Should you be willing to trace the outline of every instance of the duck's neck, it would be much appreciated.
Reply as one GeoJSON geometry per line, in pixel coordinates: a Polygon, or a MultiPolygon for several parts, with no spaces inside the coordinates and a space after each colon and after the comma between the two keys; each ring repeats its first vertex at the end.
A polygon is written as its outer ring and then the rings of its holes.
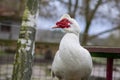
{"type": "Polygon", "coordinates": [[[79,41],[79,34],[70,33],[66,33],[64,37],[62,38],[61,42],[64,43],[70,43],[68,44],[75,43],[73,44],[77,43],[75,44],[80,44],[79,41]]]}
{"type": "Polygon", "coordinates": [[[71,33],[66,33],[62,39],[60,43],[59,50],[62,51],[60,52],[64,54],[64,52],[71,51],[73,50],[71,49],[78,48],[80,47],[79,37],[79,34],[75,35],[77,34],[71,33]]]}
{"type": "Polygon", "coordinates": [[[66,35],[74,36],[71,38],[76,39],[76,41],[79,41],[79,33],[66,33],[66,35]]]}

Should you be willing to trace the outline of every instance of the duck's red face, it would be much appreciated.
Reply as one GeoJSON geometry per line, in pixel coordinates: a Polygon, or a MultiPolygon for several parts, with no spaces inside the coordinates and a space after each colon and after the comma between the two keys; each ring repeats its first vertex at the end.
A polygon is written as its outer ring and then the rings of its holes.
{"type": "Polygon", "coordinates": [[[55,27],[52,28],[69,28],[71,23],[67,18],[65,18],[57,22],[55,27]]]}

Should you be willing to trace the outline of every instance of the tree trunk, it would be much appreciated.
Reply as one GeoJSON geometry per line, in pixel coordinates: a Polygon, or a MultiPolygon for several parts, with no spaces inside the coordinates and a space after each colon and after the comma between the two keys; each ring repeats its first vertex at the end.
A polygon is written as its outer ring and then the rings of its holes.
{"type": "Polygon", "coordinates": [[[88,33],[90,26],[91,25],[87,23],[85,30],[83,34],[82,43],[82,45],[86,45],[88,41],[87,42],[88,38],[88,33]]]}
{"type": "MultiPolygon", "coordinates": [[[[26,8],[23,14],[23,18],[22,25],[20,29],[19,40],[18,38],[17,46],[17,50],[15,56],[14,66],[13,69],[12,80],[29,80],[31,79],[32,71],[32,64],[34,52],[35,44],[35,32],[36,34],[35,24],[30,17],[31,17],[31,14],[27,7],[26,8]],[[33,23],[31,26],[31,22],[33,23]],[[32,20],[29,20],[30,19],[32,20]]],[[[27,3],[28,2],[30,1],[28,0],[29,1],[25,0],[25,6],[27,3]]]]}
{"type": "Polygon", "coordinates": [[[84,32],[83,32],[82,45],[86,45],[88,41],[88,34],[91,23],[97,10],[102,2],[102,0],[99,0],[97,4],[96,4],[94,9],[93,9],[91,12],[89,7],[91,6],[89,6],[90,0],[85,0],[84,5],[85,3],[85,12],[86,26],[84,32]]]}
{"type": "Polygon", "coordinates": [[[89,9],[89,4],[90,0],[84,0],[83,3],[85,7],[85,16],[86,24],[85,29],[83,33],[82,41],[82,45],[86,45],[87,43],[88,33],[91,22],[90,18],[89,14],[90,16],[89,9]]]}
{"type": "Polygon", "coordinates": [[[26,26],[22,26],[20,32],[19,38],[17,44],[17,53],[16,51],[14,66],[13,71],[12,80],[29,80],[31,79],[32,69],[32,63],[33,59],[34,49],[35,43],[34,45],[35,40],[34,42],[35,38],[35,28],[26,26]]]}

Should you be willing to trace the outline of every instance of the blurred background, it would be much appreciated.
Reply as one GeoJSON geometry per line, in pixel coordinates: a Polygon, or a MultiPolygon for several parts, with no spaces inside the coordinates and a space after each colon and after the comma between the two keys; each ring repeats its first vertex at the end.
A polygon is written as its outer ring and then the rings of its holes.
{"type": "MultiPolygon", "coordinates": [[[[86,46],[91,46],[112,47],[120,47],[120,0],[39,0],[38,5],[39,3],[39,7],[37,7],[38,11],[38,16],[36,19],[36,41],[35,56],[33,68],[33,73],[32,80],[51,80],[50,73],[51,63],[55,53],[59,47],[59,43],[61,39],[65,33],[59,29],[55,30],[54,31],[51,27],[55,25],[55,24],[63,14],[68,13],[71,17],[76,19],[80,26],[81,31],[80,36],[80,41],[81,45],[86,46]]],[[[0,0],[0,80],[10,80],[11,78],[14,56],[16,49],[17,44],[17,40],[19,36],[19,31],[21,26],[22,16],[24,8],[22,1],[23,0],[0,0]]],[[[93,70],[92,77],[96,80],[105,80],[105,74],[106,66],[105,68],[106,63],[106,59],[102,58],[93,58],[95,66],[93,70]]],[[[117,58],[117,60],[114,60],[115,67],[113,80],[120,80],[120,62],[117,58]]]]}

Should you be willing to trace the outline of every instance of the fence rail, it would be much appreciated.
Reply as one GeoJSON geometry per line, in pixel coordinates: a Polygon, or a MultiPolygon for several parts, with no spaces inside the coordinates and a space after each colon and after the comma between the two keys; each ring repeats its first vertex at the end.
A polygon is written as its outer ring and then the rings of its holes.
{"type": "Polygon", "coordinates": [[[100,47],[86,47],[90,52],[92,56],[97,57],[102,57],[107,58],[107,62],[106,69],[107,67],[106,72],[106,80],[112,80],[113,79],[112,74],[113,76],[113,60],[118,58],[119,60],[120,56],[120,48],[114,48],[100,47]]]}

